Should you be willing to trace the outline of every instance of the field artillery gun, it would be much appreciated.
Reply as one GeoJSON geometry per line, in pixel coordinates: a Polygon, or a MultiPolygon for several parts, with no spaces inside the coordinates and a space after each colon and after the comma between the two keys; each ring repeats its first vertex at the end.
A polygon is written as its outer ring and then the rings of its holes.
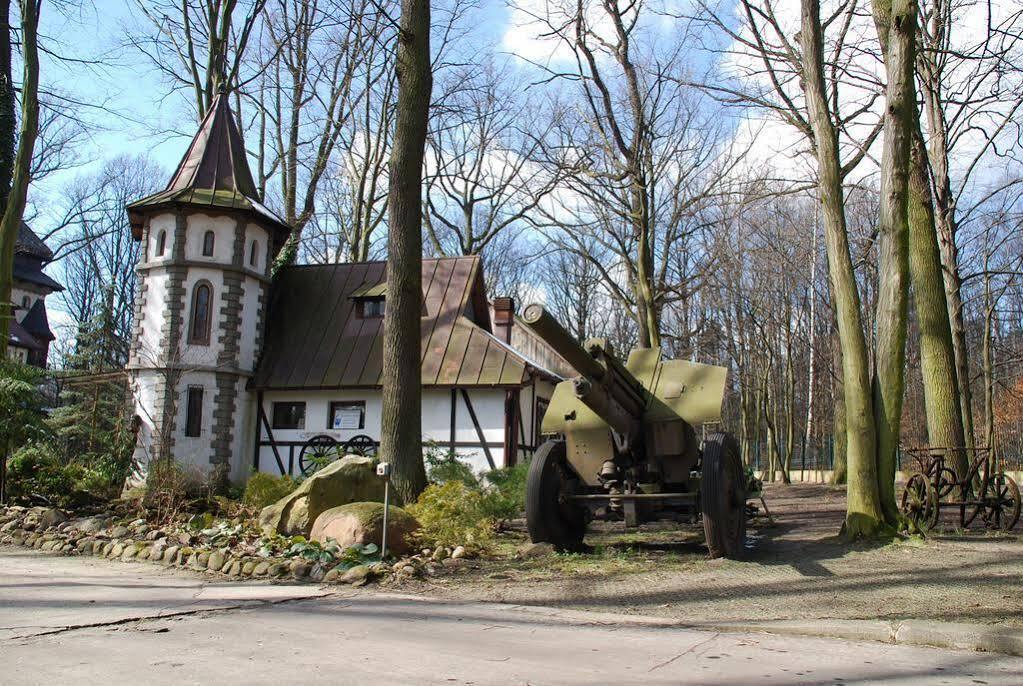
{"type": "Polygon", "coordinates": [[[622,521],[629,527],[660,519],[702,520],[711,557],[741,557],[745,542],[747,481],[735,439],[728,433],[710,433],[700,445],[695,427],[719,420],[727,372],[726,368],[678,360],[662,360],[660,349],[633,349],[625,365],[615,358],[602,339],[590,339],[581,346],[541,305],[533,304],[524,309],[523,321],[566,360],[580,376],[558,383],[543,419],[541,432],[548,439],[537,449],[529,469],[526,488],[527,529],[533,542],[548,542],[563,550],[579,549],[590,520],[622,521]]]}

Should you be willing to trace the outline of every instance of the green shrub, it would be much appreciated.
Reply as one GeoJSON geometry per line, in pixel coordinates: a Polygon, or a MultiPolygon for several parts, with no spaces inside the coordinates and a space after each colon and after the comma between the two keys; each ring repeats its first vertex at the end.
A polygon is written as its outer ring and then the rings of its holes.
{"type": "Polygon", "coordinates": [[[108,496],[107,490],[109,485],[102,474],[79,462],[64,463],[54,455],[51,447],[46,444],[30,444],[17,451],[8,462],[8,488],[11,499],[18,502],[28,502],[41,498],[58,507],[74,507],[95,502],[108,496]]]}
{"type": "Polygon", "coordinates": [[[454,481],[460,482],[470,488],[478,489],[480,485],[479,480],[467,463],[458,458],[456,454],[451,451],[444,451],[434,444],[427,448],[424,458],[428,480],[435,484],[443,484],[454,481]]]}
{"type": "Polygon", "coordinates": [[[246,485],[242,499],[243,503],[250,507],[261,509],[276,502],[293,491],[298,485],[294,479],[287,475],[277,477],[265,472],[257,472],[250,477],[246,485]]]}
{"type": "Polygon", "coordinates": [[[512,467],[502,468],[483,473],[483,481],[488,485],[485,490],[484,507],[487,515],[495,519],[511,519],[521,516],[525,508],[525,488],[529,465],[528,460],[512,467]]]}
{"type": "Polygon", "coordinates": [[[452,547],[462,545],[470,552],[481,553],[489,549],[493,542],[496,522],[487,512],[486,495],[479,490],[470,487],[457,479],[441,484],[434,484],[427,487],[415,504],[405,509],[420,522],[420,528],[412,536],[412,543],[433,548],[440,546],[452,547]]]}

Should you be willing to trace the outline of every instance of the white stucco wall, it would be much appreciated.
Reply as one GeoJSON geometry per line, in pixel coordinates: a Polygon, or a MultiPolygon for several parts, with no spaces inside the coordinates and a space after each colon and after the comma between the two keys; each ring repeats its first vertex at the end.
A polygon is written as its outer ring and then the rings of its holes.
{"type": "MultiPolygon", "coordinates": [[[[286,472],[290,466],[292,475],[299,475],[299,454],[303,443],[316,436],[327,435],[342,443],[359,434],[367,435],[377,442],[380,438],[381,393],[375,389],[336,391],[266,391],[263,397],[263,409],[272,427],[274,402],[302,401],[306,403],[305,429],[295,430],[271,429],[286,472]],[[364,401],[366,405],[365,429],[336,431],[327,428],[329,406],[332,401],[351,401],[364,401]]],[[[503,448],[505,425],[505,389],[475,388],[468,391],[471,402],[496,467],[507,465],[503,448]]],[[[424,441],[434,441],[442,451],[450,446],[451,389],[427,389],[423,392],[422,413],[422,429],[424,441]]],[[[474,446],[457,446],[455,452],[477,471],[484,471],[490,468],[470,414],[459,390],[456,399],[456,421],[455,442],[474,446]]],[[[520,402],[525,431],[525,446],[532,446],[533,420],[531,387],[527,385],[520,391],[520,402]]],[[[259,451],[259,470],[275,474],[280,473],[272,448],[264,445],[259,451]]],[[[551,384],[539,381],[536,389],[537,397],[549,398],[553,388],[551,384]]],[[[267,440],[266,432],[260,427],[263,441],[267,440]]]]}
{"type": "MultiPolygon", "coordinates": [[[[173,453],[179,463],[204,472],[209,470],[214,427],[213,418],[217,389],[215,373],[223,346],[220,341],[226,290],[224,282],[225,270],[220,267],[232,264],[236,222],[235,218],[197,213],[188,216],[183,251],[186,262],[210,266],[188,266],[182,284],[184,292],[181,315],[180,348],[170,359],[186,368],[173,388],[176,401],[176,429],[173,453]],[[202,280],[212,286],[210,339],[208,345],[189,343],[195,286],[202,280]],[[200,437],[184,436],[187,393],[189,385],[203,386],[203,418],[200,437]],[[215,232],[213,257],[202,255],[204,233],[215,232]]],[[[161,266],[173,264],[175,216],[169,212],[152,217],[149,223],[149,253],[143,257],[147,265],[157,267],[143,272],[147,288],[141,323],[141,350],[135,363],[140,386],[136,401],[137,414],[145,420],[159,412],[152,386],[154,379],[166,377],[163,373],[143,369],[162,364],[166,343],[163,331],[169,275],[161,266]],[[155,257],[158,232],[167,232],[162,258],[155,257]]],[[[257,361],[256,332],[259,316],[261,283],[257,278],[247,275],[242,278],[239,348],[238,358],[226,366],[238,368],[242,373],[236,381],[235,413],[230,465],[232,479],[243,480],[250,473],[255,439],[255,400],[246,388],[247,380],[257,361]]],[[[247,226],[241,264],[245,270],[266,274],[269,231],[250,222],[247,226]],[[255,266],[249,262],[253,241],[257,244],[255,266]]],[[[153,427],[151,418],[148,424],[150,434],[153,427]]]]}
{"type": "Polygon", "coordinates": [[[184,255],[185,259],[192,261],[222,263],[229,264],[232,259],[234,236],[237,220],[229,216],[212,216],[200,213],[188,215],[184,255]],[[212,256],[203,256],[202,251],[205,233],[212,230],[214,234],[214,248],[212,256]]]}
{"type": "Polygon", "coordinates": [[[174,245],[176,220],[174,215],[170,213],[164,213],[152,217],[149,222],[149,230],[148,253],[145,257],[147,265],[170,261],[173,254],[174,245]],[[161,231],[165,233],[164,253],[158,257],[157,253],[159,242],[158,238],[161,231]]]}

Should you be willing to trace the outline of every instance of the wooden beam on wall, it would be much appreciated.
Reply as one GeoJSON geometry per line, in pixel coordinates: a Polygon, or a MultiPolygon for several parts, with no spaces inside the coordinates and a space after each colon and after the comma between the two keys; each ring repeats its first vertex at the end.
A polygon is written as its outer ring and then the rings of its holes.
{"type": "Polygon", "coordinates": [[[480,443],[483,447],[484,452],[489,465],[492,470],[497,468],[483,431],[473,407],[467,390],[463,388],[461,392],[464,402],[468,410],[480,443]]]}

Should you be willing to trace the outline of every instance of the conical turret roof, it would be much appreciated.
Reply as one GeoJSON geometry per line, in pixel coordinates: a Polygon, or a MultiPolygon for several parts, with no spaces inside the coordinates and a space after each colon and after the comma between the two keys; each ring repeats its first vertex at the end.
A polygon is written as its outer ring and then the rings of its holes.
{"type": "Polygon", "coordinates": [[[292,230],[285,222],[263,205],[249,166],[240,129],[230,108],[228,93],[221,92],[215,97],[187,151],[164,190],[129,204],[127,208],[134,237],[140,238],[144,215],[153,210],[172,205],[187,205],[199,208],[206,207],[252,212],[265,222],[269,223],[285,234],[292,230]]]}

